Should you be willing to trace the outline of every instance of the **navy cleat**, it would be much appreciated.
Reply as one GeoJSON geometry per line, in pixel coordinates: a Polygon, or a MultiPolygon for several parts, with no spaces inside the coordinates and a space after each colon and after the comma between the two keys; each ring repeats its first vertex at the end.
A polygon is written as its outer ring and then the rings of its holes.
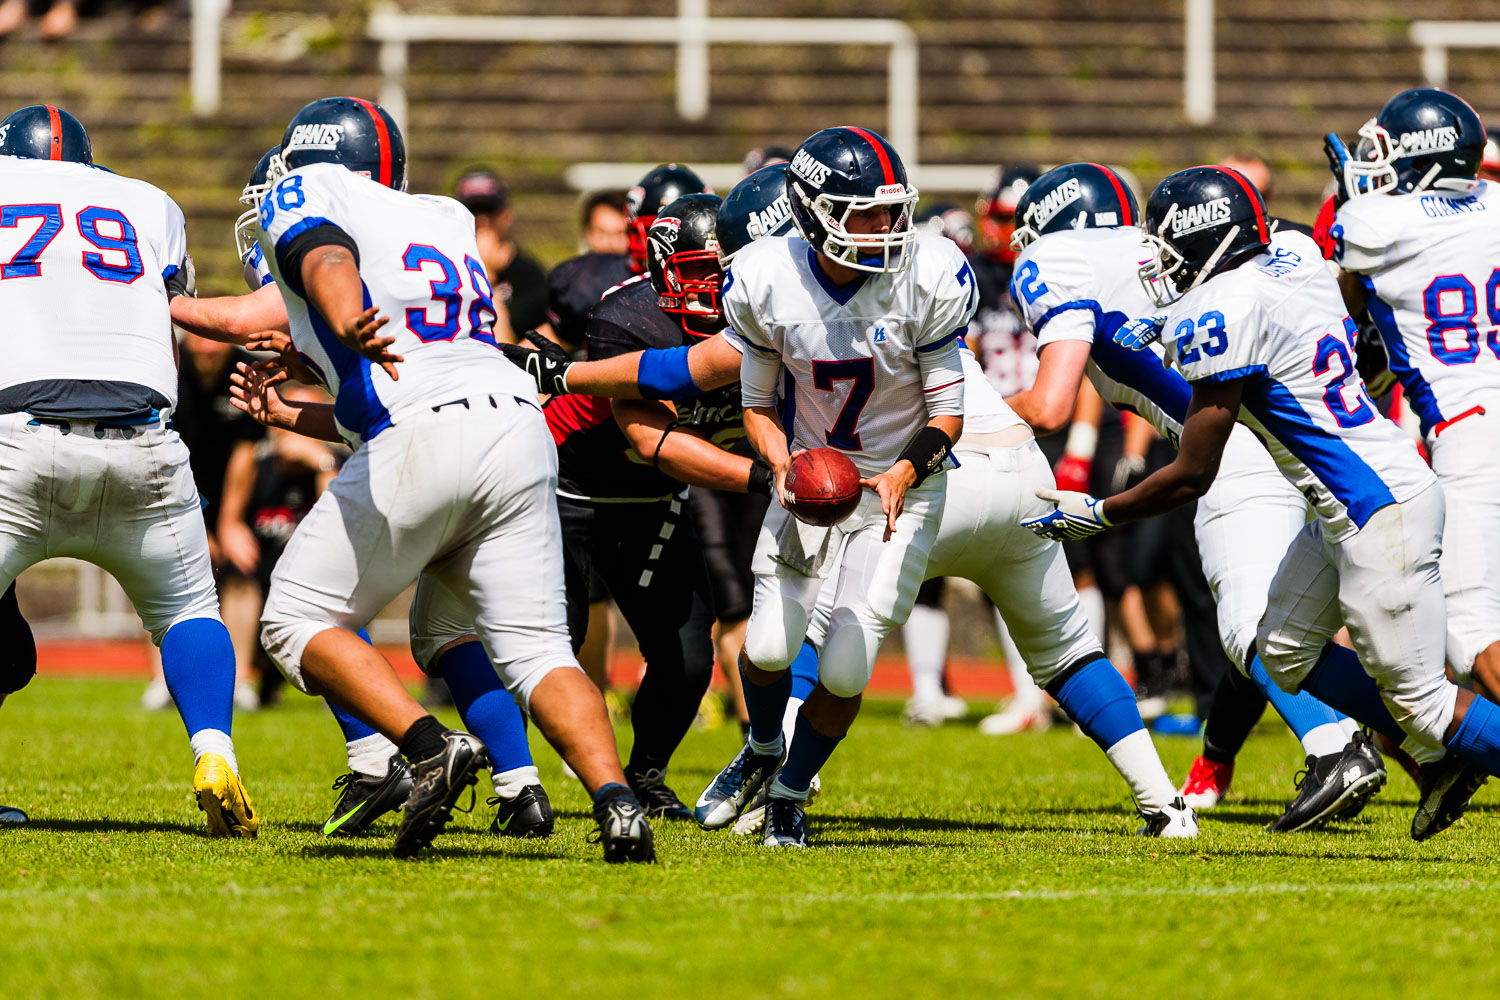
{"type": "Polygon", "coordinates": [[[693,813],[666,783],[664,769],[652,769],[643,770],[626,769],[625,773],[629,786],[646,812],[648,817],[679,821],[691,821],[695,818],[693,813]]]}
{"type": "Polygon", "coordinates": [[[747,742],[735,757],[714,779],[700,796],[693,811],[694,817],[703,829],[718,829],[731,825],[757,793],[781,765],[785,758],[785,749],[779,754],[755,754],[747,742]]]}
{"type": "Polygon", "coordinates": [[[452,808],[464,790],[475,784],[478,771],[489,765],[489,755],[482,742],[470,733],[448,729],[443,735],[445,747],[441,752],[411,765],[413,785],[405,803],[402,819],[397,831],[393,852],[399,858],[413,857],[431,843],[432,839],[443,831],[451,817],[452,808]]]}
{"type": "Polygon", "coordinates": [[[1343,751],[1318,757],[1307,756],[1305,768],[1296,777],[1297,795],[1281,816],[1265,827],[1270,832],[1296,832],[1318,828],[1336,816],[1355,814],[1386,782],[1386,773],[1382,761],[1372,762],[1363,749],[1369,741],[1365,734],[1357,732],[1343,751]]]}
{"type": "Polygon", "coordinates": [[[643,808],[632,796],[621,793],[594,805],[593,815],[598,827],[597,834],[589,838],[591,842],[602,844],[604,860],[608,863],[639,862],[655,862],[654,837],[643,808]]]}
{"type": "Polygon", "coordinates": [[[803,801],[775,796],[770,796],[766,806],[763,845],[767,847],[784,847],[807,848],[807,824],[805,808],[803,801]]]}
{"type": "Polygon", "coordinates": [[[401,806],[409,794],[412,786],[410,769],[403,758],[393,754],[389,762],[387,773],[379,778],[353,772],[342,775],[335,780],[332,787],[341,792],[332,812],[323,825],[322,832],[325,837],[352,837],[364,832],[377,818],[401,806]]]}
{"type": "Polygon", "coordinates": [[[1489,777],[1484,770],[1468,763],[1450,751],[1441,760],[1421,766],[1422,777],[1418,807],[1411,826],[1411,837],[1418,841],[1425,840],[1447,828],[1463,815],[1472,797],[1489,777]]]}
{"type": "Polygon", "coordinates": [[[549,837],[554,831],[554,814],[548,797],[542,784],[525,785],[516,795],[508,799],[497,796],[487,800],[487,805],[497,806],[497,813],[489,829],[492,836],[522,839],[549,837]]]}

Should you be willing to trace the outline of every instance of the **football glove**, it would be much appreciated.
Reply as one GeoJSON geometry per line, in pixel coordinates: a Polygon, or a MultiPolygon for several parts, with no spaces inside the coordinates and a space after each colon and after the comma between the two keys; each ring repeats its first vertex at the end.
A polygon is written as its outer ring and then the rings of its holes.
{"type": "Polygon", "coordinates": [[[1328,160],[1330,169],[1336,182],[1335,199],[1335,207],[1340,206],[1350,198],[1346,185],[1346,167],[1351,158],[1347,145],[1337,133],[1331,132],[1325,136],[1323,149],[1328,160]]]}
{"type": "Polygon", "coordinates": [[[1159,339],[1166,321],[1165,315],[1134,319],[1122,324],[1115,332],[1112,338],[1115,343],[1133,351],[1140,351],[1159,339]]]}
{"type": "Polygon", "coordinates": [[[164,280],[168,301],[180,295],[185,295],[189,297],[196,297],[196,272],[194,259],[191,254],[185,254],[181,263],[175,272],[164,280]]]}
{"type": "Polygon", "coordinates": [[[1072,491],[1038,490],[1035,495],[1040,499],[1057,503],[1056,509],[1040,517],[1021,521],[1022,525],[1041,537],[1059,541],[1083,539],[1101,532],[1111,525],[1102,512],[1102,500],[1085,493],[1072,491]]]}
{"type": "Polygon", "coordinates": [[[521,337],[536,346],[535,350],[516,345],[502,343],[498,345],[505,357],[532,377],[539,393],[556,396],[569,394],[565,376],[573,362],[562,348],[534,331],[522,332],[521,337]]]}

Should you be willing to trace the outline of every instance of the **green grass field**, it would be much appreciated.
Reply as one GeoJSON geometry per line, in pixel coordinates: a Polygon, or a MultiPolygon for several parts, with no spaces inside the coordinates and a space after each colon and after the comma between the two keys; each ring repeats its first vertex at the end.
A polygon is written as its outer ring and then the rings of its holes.
{"type": "MultiPolygon", "coordinates": [[[[142,715],[136,683],[42,679],[0,709],[0,802],[30,811],[31,826],[0,832],[0,995],[7,997],[523,997],[1124,996],[1147,990],[1162,996],[1494,995],[1500,830],[1490,788],[1462,824],[1426,845],[1407,839],[1415,789],[1400,772],[1362,818],[1322,833],[1273,837],[1260,831],[1289,794],[1299,749],[1284,729],[1265,723],[1244,752],[1230,803],[1206,817],[1197,842],[1141,840],[1122,786],[1094,746],[1068,730],[991,740],[962,725],[932,732],[902,729],[895,703],[872,703],[824,775],[826,793],[812,812],[813,851],[775,854],[728,835],[658,824],[658,866],[606,867],[587,840],[586,798],[545,748],[538,759],[560,817],[558,834],[543,843],[490,840],[483,803],[413,863],[389,857],[390,820],[370,839],[331,842],[318,835],[343,758],[336,729],[320,704],[293,694],[289,708],[236,720],[241,768],[264,818],[258,841],[208,841],[190,795],[191,761],[176,714],[142,715]]],[[[690,734],[671,776],[688,799],[735,750],[734,727],[690,734]]],[[[1158,740],[1174,778],[1184,774],[1197,742],[1158,740]]]]}

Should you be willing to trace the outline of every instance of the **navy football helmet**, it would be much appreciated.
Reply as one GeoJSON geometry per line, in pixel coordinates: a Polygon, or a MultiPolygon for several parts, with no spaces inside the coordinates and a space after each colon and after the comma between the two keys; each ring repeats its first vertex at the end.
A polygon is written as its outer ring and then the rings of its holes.
{"type": "Polygon", "coordinates": [[[632,264],[637,272],[644,272],[648,267],[647,232],[660,210],[666,205],[688,194],[712,193],[712,189],[690,168],[676,163],[668,163],[656,167],[627,192],[627,236],[632,264]]]}
{"type": "Polygon", "coordinates": [[[1174,173],[1160,182],[1149,197],[1141,225],[1145,242],[1153,249],[1153,257],[1139,268],[1142,284],[1158,305],[1165,306],[1227,266],[1267,250],[1272,233],[1262,196],[1244,176],[1231,169],[1218,166],[1198,166],[1174,173]]]}
{"type": "Polygon", "coordinates": [[[677,199],[660,209],[648,231],[648,266],[651,284],[658,296],[658,303],[663,312],[676,317],[686,332],[699,337],[711,336],[724,327],[720,297],[723,278],[716,229],[722,200],[715,194],[694,193],[677,199]]]}
{"type": "Polygon", "coordinates": [[[893,272],[903,270],[910,261],[905,249],[916,239],[911,217],[919,196],[917,189],[909,184],[904,166],[896,152],[882,136],[861,127],[835,127],[813,134],[798,147],[788,167],[788,194],[793,218],[800,234],[816,251],[848,268],[869,272],[893,272]],[[845,228],[850,215],[887,205],[891,214],[889,228],[885,233],[851,235],[845,228]]]}
{"type": "Polygon", "coordinates": [[[51,105],[39,104],[18,109],[0,122],[0,155],[49,160],[74,162],[91,165],[93,161],[90,140],[82,124],[71,113],[51,105]]]}
{"type": "Polygon", "coordinates": [[[235,236],[237,251],[242,264],[250,257],[255,248],[258,210],[261,200],[278,179],[283,171],[279,156],[281,147],[277,145],[268,150],[257,162],[248,181],[242,190],[238,201],[248,209],[238,217],[235,224],[235,236]]]}
{"type": "Polygon", "coordinates": [[[384,109],[370,101],[353,97],[335,97],[317,100],[305,106],[290,120],[281,143],[281,161],[288,173],[310,163],[335,163],[393,189],[403,191],[407,188],[405,139],[394,121],[384,109]]]}
{"type": "Polygon", "coordinates": [[[1436,88],[1418,88],[1402,92],[1386,103],[1379,114],[1359,128],[1360,143],[1344,165],[1346,191],[1351,197],[1383,193],[1408,193],[1431,189],[1471,191],[1484,156],[1487,134],[1478,112],[1456,95],[1436,88]]]}
{"type": "Polygon", "coordinates": [[[1105,228],[1140,224],[1140,211],[1131,187],[1114,170],[1096,163],[1081,162],[1062,165],[1047,172],[1029,185],[1016,206],[1017,225],[1011,237],[1010,247],[1017,255],[1041,235],[1066,229],[1105,228]]]}
{"type": "Polygon", "coordinates": [[[737,183],[724,199],[718,214],[717,230],[719,258],[723,266],[728,267],[736,254],[746,246],[764,236],[789,235],[794,229],[786,186],[787,163],[777,162],[760,168],[737,183]]]}

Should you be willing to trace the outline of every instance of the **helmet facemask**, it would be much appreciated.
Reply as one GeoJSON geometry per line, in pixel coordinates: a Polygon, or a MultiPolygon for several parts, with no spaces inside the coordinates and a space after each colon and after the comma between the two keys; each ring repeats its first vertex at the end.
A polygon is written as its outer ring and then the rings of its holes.
{"type": "Polygon", "coordinates": [[[911,261],[905,249],[917,239],[911,218],[920,193],[913,186],[897,183],[882,186],[870,197],[853,196],[819,193],[809,199],[799,182],[789,184],[791,193],[815,218],[823,230],[821,245],[814,248],[832,260],[850,269],[872,273],[889,273],[903,271],[911,261]],[[881,206],[889,206],[892,211],[889,231],[884,233],[850,234],[846,227],[850,216],[881,206]]]}
{"type": "MultiPolygon", "coordinates": [[[[1421,170],[1422,157],[1410,156],[1377,119],[1372,117],[1359,130],[1360,141],[1344,165],[1345,190],[1350,198],[1398,192],[1401,186],[1399,160],[1410,159],[1412,168],[1421,170]]],[[[1434,160],[1412,185],[1411,194],[1427,190],[1448,190],[1466,193],[1473,190],[1478,179],[1463,177],[1441,177],[1442,164],[1434,160]]]]}
{"type": "Polygon", "coordinates": [[[286,172],[279,153],[271,154],[265,180],[261,184],[247,183],[244,187],[238,201],[248,209],[235,220],[235,239],[238,256],[242,263],[246,262],[253,253],[256,244],[259,207],[264,197],[286,172]]]}
{"type": "Polygon", "coordinates": [[[723,272],[716,245],[704,249],[682,251],[665,256],[660,263],[660,278],[653,274],[653,286],[658,293],[658,303],[663,312],[678,317],[686,333],[700,337],[707,337],[719,332],[724,326],[721,299],[723,272]]]}
{"type": "Polygon", "coordinates": [[[1180,206],[1173,202],[1154,232],[1142,227],[1142,240],[1150,249],[1153,256],[1138,268],[1138,276],[1144,290],[1158,307],[1165,307],[1177,301],[1210,277],[1242,230],[1240,225],[1231,226],[1204,264],[1195,268],[1190,266],[1185,258],[1169,241],[1165,235],[1180,206]]]}
{"type": "Polygon", "coordinates": [[[1024,251],[1026,247],[1039,238],[1041,234],[1032,224],[1035,215],[1040,205],[1034,202],[1027,206],[1024,216],[1012,230],[1009,241],[1009,247],[1013,259],[1024,251]]]}

